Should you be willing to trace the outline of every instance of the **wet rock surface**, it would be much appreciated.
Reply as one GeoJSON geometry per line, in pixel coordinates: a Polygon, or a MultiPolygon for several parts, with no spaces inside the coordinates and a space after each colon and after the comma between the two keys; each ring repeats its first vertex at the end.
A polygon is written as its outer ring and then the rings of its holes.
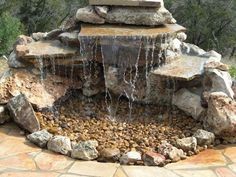
{"type": "Polygon", "coordinates": [[[8,102],[7,106],[9,110],[10,114],[15,122],[21,127],[26,130],[32,133],[40,130],[40,125],[38,120],[35,114],[32,106],[28,100],[27,99],[25,95],[21,94],[13,98],[8,102]]]}

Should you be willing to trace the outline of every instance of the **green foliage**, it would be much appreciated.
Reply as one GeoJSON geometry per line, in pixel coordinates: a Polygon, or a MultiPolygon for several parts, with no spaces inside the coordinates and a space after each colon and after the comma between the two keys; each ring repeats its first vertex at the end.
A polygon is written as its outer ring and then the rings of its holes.
{"type": "Polygon", "coordinates": [[[0,54],[2,54],[7,53],[15,41],[18,35],[22,33],[22,25],[19,20],[19,19],[16,18],[11,16],[9,13],[8,13],[5,12],[0,15],[0,50],[0,54]]]}
{"type": "Polygon", "coordinates": [[[235,29],[236,21],[236,0],[177,0],[166,0],[165,2],[173,14],[177,21],[188,29],[187,33],[188,35],[188,42],[195,44],[207,50],[212,48],[222,52],[225,49],[230,47],[234,45],[236,40],[236,27],[235,29]]]}
{"type": "Polygon", "coordinates": [[[230,68],[229,72],[232,78],[236,79],[236,67],[234,66],[230,66],[230,68]]]}

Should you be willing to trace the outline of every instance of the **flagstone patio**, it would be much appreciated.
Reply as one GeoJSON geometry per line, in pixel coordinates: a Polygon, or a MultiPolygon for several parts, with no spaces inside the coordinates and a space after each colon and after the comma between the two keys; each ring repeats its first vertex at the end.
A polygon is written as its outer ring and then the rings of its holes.
{"type": "Polygon", "coordinates": [[[224,146],[222,145],[214,149],[210,149],[203,152],[196,156],[191,157],[186,160],[176,163],[170,164],[163,168],[156,167],[134,166],[122,166],[118,164],[107,163],[89,162],[78,161],[65,156],[53,153],[46,150],[40,149],[26,140],[22,132],[16,125],[11,123],[12,124],[7,124],[0,127],[0,177],[6,177],[10,176],[15,177],[71,177],[142,177],[215,177],[236,177],[236,145],[224,146]]]}

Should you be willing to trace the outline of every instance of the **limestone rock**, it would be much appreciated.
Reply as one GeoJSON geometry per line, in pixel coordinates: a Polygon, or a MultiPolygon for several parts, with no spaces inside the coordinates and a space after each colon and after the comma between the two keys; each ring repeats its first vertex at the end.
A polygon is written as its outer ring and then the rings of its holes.
{"type": "Polygon", "coordinates": [[[24,94],[21,94],[13,98],[9,101],[7,105],[9,110],[10,114],[15,122],[21,127],[26,130],[32,133],[40,130],[40,125],[38,120],[31,105],[28,100],[24,94]]]}
{"type": "Polygon", "coordinates": [[[214,133],[210,132],[200,129],[199,129],[194,133],[193,138],[194,136],[197,140],[197,144],[200,146],[206,145],[210,145],[214,143],[215,137],[214,133]]]}
{"type": "Polygon", "coordinates": [[[81,142],[74,146],[72,150],[71,157],[73,158],[89,161],[89,160],[93,160],[97,158],[98,158],[98,151],[96,149],[97,145],[98,147],[98,142],[96,141],[83,141],[85,142],[81,142]]]}
{"type": "Polygon", "coordinates": [[[222,137],[235,137],[236,135],[236,101],[233,100],[224,93],[222,92],[215,92],[210,94],[210,98],[209,99],[207,117],[204,123],[205,128],[213,133],[222,137]]]}
{"type": "Polygon", "coordinates": [[[39,41],[44,39],[47,33],[38,32],[36,33],[32,33],[31,37],[36,41],[39,41]]]}
{"type": "Polygon", "coordinates": [[[105,18],[109,10],[109,7],[107,6],[95,6],[95,10],[98,15],[104,18],[105,18]]]}
{"type": "Polygon", "coordinates": [[[61,30],[69,32],[71,31],[78,30],[80,29],[80,25],[77,23],[76,18],[77,17],[73,16],[71,17],[70,17],[63,21],[60,27],[60,29],[63,29],[61,30]]]}
{"type": "Polygon", "coordinates": [[[207,62],[204,66],[204,70],[217,69],[221,71],[228,71],[229,70],[229,66],[223,63],[215,61],[209,61],[211,62],[207,62]]]}
{"type": "Polygon", "coordinates": [[[169,11],[163,7],[159,9],[157,8],[153,8],[133,7],[112,7],[108,12],[105,18],[106,22],[111,23],[117,23],[126,24],[139,25],[156,26],[158,25],[175,23],[176,22],[169,11]]]}
{"type": "Polygon", "coordinates": [[[59,35],[58,37],[60,41],[66,45],[73,46],[77,46],[78,48],[80,43],[79,42],[78,35],[79,31],[73,31],[71,32],[65,32],[59,35]]]}
{"type": "Polygon", "coordinates": [[[129,151],[131,152],[127,152],[127,153],[122,155],[120,159],[120,163],[123,164],[128,164],[137,162],[142,160],[141,155],[141,153],[136,151],[129,151]]]}
{"type": "Polygon", "coordinates": [[[165,160],[166,160],[165,156],[161,155],[161,154],[149,151],[150,152],[146,152],[143,156],[143,160],[145,165],[150,166],[163,166],[165,164],[165,160]]]}
{"type": "Polygon", "coordinates": [[[97,24],[103,24],[105,23],[105,19],[98,15],[95,10],[93,6],[86,6],[86,7],[78,9],[77,13],[76,14],[76,20],[79,21],[90,23],[97,24]]]}
{"type": "Polygon", "coordinates": [[[185,54],[194,56],[198,56],[202,55],[206,53],[207,52],[197,46],[193,44],[188,43],[184,43],[183,41],[182,46],[182,53],[185,54]]]}
{"type": "Polygon", "coordinates": [[[55,136],[49,140],[47,144],[48,149],[53,151],[56,152],[66,155],[70,155],[68,154],[70,153],[72,149],[71,148],[71,142],[69,138],[68,137],[60,136],[55,136]]]}
{"type": "Polygon", "coordinates": [[[9,114],[8,110],[7,110],[6,106],[0,106],[0,125],[10,121],[11,120],[9,114]]]}
{"type": "Polygon", "coordinates": [[[197,139],[194,137],[186,137],[188,138],[178,139],[176,141],[176,146],[181,149],[185,151],[186,152],[191,151],[195,151],[197,146],[197,139]]]}
{"type": "Polygon", "coordinates": [[[51,31],[46,33],[45,34],[44,38],[48,40],[52,40],[57,38],[62,32],[63,34],[63,30],[61,29],[55,29],[51,31]]]}
{"type": "Polygon", "coordinates": [[[120,157],[120,150],[116,148],[112,149],[113,148],[107,148],[103,149],[100,153],[100,156],[99,160],[103,161],[107,161],[110,162],[108,161],[114,162],[118,161],[120,157]]]}
{"type": "Polygon", "coordinates": [[[213,50],[212,50],[208,52],[206,52],[204,53],[199,56],[211,59],[216,59],[214,60],[220,62],[222,58],[222,55],[213,50]]]}
{"type": "Polygon", "coordinates": [[[35,132],[27,136],[28,140],[33,143],[37,145],[42,148],[45,148],[47,146],[47,142],[54,136],[51,134],[46,130],[40,130],[42,131],[35,132]]]}
{"type": "Polygon", "coordinates": [[[201,106],[201,97],[197,95],[192,93],[186,89],[183,88],[176,93],[175,93],[173,97],[172,104],[178,107],[178,108],[182,110],[189,115],[191,115],[194,119],[198,120],[202,118],[202,115],[203,117],[205,113],[205,109],[201,106]]]}
{"type": "Polygon", "coordinates": [[[158,147],[158,152],[164,156],[168,159],[172,160],[172,162],[176,162],[186,158],[186,156],[183,151],[182,149],[179,149],[173,146],[165,141],[158,147]]]}
{"type": "Polygon", "coordinates": [[[29,53],[29,50],[26,45],[17,45],[15,51],[18,58],[22,57],[29,53]]]}
{"type": "Polygon", "coordinates": [[[34,41],[31,37],[23,35],[22,35],[18,36],[18,37],[16,41],[13,46],[14,46],[14,50],[16,46],[19,45],[25,45],[30,43],[34,41]]]}
{"type": "Polygon", "coordinates": [[[10,68],[23,68],[27,66],[23,63],[24,62],[19,61],[15,52],[13,51],[10,55],[8,60],[8,64],[10,68]]]}
{"type": "Polygon", "coordinates": [[[206,68],[205,70],[203,84],[204,90],[210,92],[222,92],[226,93],[229,97],[233,99],[234,97],[234,93],[232,89],[232,79],[230,75],[227,71],[222,71],[218,69],[211,69],[206,68]]]}

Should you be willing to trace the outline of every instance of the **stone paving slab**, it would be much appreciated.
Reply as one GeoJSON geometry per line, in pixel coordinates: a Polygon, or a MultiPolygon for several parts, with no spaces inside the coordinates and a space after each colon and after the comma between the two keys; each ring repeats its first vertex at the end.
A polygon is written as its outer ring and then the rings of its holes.
{"type": "Polygon", "coordinates": [[[176,163],[170,164],[163,168],[157,167],[133,166],[120,166],[119,164],[107,163],[101,163],[93,161],[85,162],[80,161],[44,150],[39,149],[32,144],[28,142],[20,132],[21,131],[16,125],[8,124],[0,127],[0,177],[42,177],[40,176],[47,177],[236,177],[236,145],[224,146],[220,146],[216,149],[211,149],[201,152],[199,155],[191,157],[183,161],[176,163]]]}
{"type": "Polygon", "coordinates": [[[182,177],[217,177],[217,175],[211,170],[174,170],[174,174],[175,173],[181,176],[182,177]]]}
{"type": "Polygon", "coordinates": [[[72,167],[70,168],[68,172],[71,173],[82,175],[92,176],[97,177],[113,177],[115,173],[120,165],[119,164],[111,163],[101,163],[93,161],[86,162],[76,161],[72,167]]]}
{"type": "Polygon", "coordinates": [[[222,150],[217,150],[209,149],[200,153],[196,156],[193,156],[185,160],[181,161],[177,163],[173,163],[166,166],[167,169],[193,169],[208,168],[220,166],[226,166],[227,164],[227,162],[221,151],[222,150]]]}
{"type": "Polygon", "coordinates": [[[144,167],[134,166],[124,166],[121,168],[123,168],[126,174],[130,177],[177,177],[179,176],[175,174],[169,170],[165,169],[166,168],[156,167],[148,167],[142,166],[144,167]]]}

